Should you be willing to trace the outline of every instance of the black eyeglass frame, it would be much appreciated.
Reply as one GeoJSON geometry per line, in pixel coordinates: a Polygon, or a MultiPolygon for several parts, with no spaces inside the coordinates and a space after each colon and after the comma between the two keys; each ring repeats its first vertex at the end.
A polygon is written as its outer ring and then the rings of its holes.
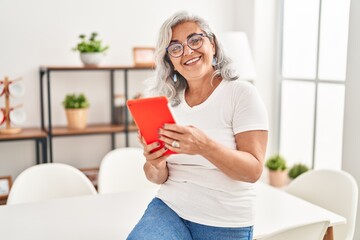
{"type": "Polygon", "coordinates": [[[179,58],[179,57],[183,56],[184,52],[184,45],[186,42],[186,44],[190,49],[195,50],[196,50],[202,47],[203,43],[203,40],[201,44],[198,48],[193,49],[195,48],[190,47],[190,44],[189,46],[188,42],[191,38],[195,36],[208,37],[208,35],[204,33],[196,33],[191,35],[187,38],[187,41],[183,43],[181,43],[177,42],[169,45],[166,49],[166,53],[171,56],[175,58],[179,58]],[[182,53],[178,56],[174,56],[170,54],[168,50],[171,46],[172,46],[176,44],[180,44],[182,47],[182,53]]]}

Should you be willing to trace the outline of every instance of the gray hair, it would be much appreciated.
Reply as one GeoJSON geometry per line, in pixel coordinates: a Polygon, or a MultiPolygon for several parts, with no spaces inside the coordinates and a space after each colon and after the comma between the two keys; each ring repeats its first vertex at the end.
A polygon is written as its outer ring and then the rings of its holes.
{"type": "Polygon", "coordinates": [[[217,63],[215,66],[215,70],[211,82],[216,77],[221,77],[225,80],[235,80],[239,77],[235,67],[232,65],[232,61],[226,54],[221,44],[205,20],[195,15],[190,14],[184,10],[176,13],[166,20],[161,27],[160,30],[155,52],[155,60],[156,68],[154,77],[148,81],[149,85],[148,91],[152,95],[163,95],[168,98],[172,106],[180,105],[180,98],[179,94],[185,89],[187,88],[187,80],[179,73],[177,73],[177,81],[173,82],[174,71],[174,67],[169,58],[166,51],[172,37],[172,29],[179,24],[186,22],[193,22],[197,23],[201,30],[204,31],[210,40],[215,42],[217,63]]]}

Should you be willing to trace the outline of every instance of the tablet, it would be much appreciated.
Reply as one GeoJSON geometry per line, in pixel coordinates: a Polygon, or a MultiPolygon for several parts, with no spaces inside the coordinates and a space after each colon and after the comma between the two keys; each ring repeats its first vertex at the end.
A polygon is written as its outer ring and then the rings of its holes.
{"type": "MultiPolygon", "coordinates": [[[[155,142],[160,142],[160,146],[153,151],[155,151],[163,147],[164,147],[164,143],[158,139],[159,135],[158,130],[166,123],[175,123],[175,121],[168,105],[168,100],[164,95],[159,97],[144,98],[136,99],[132,99],[127,101],[127,105],[140,132],[144,138],[146,143],[149,144],[155,142]]],[[[172,154],[176,152],[169,150],[164,154],[172,154]]]]}

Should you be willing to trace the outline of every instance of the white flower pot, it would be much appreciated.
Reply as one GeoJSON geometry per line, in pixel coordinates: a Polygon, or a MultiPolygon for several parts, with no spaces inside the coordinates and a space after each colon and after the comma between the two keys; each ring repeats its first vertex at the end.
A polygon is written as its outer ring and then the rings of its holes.
{"type": "Polygon", "coordinates": [[[98,52],[94,53],[80,53],[80,56],[81,60],[85,66],[95,66],[99,65],[104,55],[104,53],[102,52],[98,52]]]}

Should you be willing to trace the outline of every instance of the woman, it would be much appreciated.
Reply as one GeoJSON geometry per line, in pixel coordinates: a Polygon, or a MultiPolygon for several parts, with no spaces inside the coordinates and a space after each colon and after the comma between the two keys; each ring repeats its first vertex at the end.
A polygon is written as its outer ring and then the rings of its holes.
{"type": "Polygon", "coordinates": [[[267,118],[264,106],[255,88],[247,82],[235,81],[238,77],[223,49],[208,25],[203,19],[184,12],[179,12],[170,17],[161,27],[156,54],[156,76],[152,89],[156,95],[166,95],[170,101],[177,124],[165,124],[159,131],[159,140],[165,141],[165,148],[152,152],[158,146],[157,142],[147,145],[139,134],[146,159],[144,167],[145,174],[150,181],[161,185],[159,192],[149,205],[143,217],[129,235],[128,239],[167,239],[224,239],[252,239],[255,195],[253,185],[259,178],[262,172],[267,142],[267,118]],[[168,149],[178,153],[168,156],[163,154],[168,149]]]}

